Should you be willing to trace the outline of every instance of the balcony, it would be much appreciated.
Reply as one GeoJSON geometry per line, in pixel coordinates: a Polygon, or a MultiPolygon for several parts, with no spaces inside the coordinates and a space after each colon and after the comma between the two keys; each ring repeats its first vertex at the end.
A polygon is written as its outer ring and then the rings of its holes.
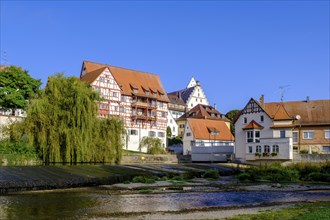
{"type": "Polygon", "coordinates": [[[142,113],[143,112],[139,112],[137,113],[133,113],[131,117],[133,119],[137,119],[148,120],[153,121],[157,119],[156,116],[148,114],[142,113]]]}
{"type": "Polygon", "coordinates": [[[137,101],[133,101],[132,103],[132,107],[147,108],[148,108],[148,103],[146,102],[137,101]]]}

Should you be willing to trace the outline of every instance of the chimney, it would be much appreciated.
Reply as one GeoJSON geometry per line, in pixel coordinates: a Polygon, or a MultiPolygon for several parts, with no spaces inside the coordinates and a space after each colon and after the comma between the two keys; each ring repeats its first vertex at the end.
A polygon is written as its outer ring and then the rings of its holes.
{"type": "Polygon", "coordinates": [[[260,99],[259,97],[259,101],[260,103],[262,108],[264,108],[264,95],[261,95],[260,99]]]}
{"type": "Polygon", "coordinates": [[[310,97],[308,95],[306,98],[306,102],[309,102],[310,101],[310,97]]]}
{"type": "Polygon", "coordinates": [[[214,102],[214,110],[216,110],[216,104],[214,102]]]}

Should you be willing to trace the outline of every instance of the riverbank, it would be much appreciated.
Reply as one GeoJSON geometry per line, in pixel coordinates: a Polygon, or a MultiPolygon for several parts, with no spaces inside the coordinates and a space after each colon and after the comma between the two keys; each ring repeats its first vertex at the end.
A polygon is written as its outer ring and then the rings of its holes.
{"type": "Polygon", "coordinates": [[[217,169],[222,174],[230,174],[234,172],[235,169],[215,164],[141,164],[137,165],[88,165],[66,166],[61,165],[57,166],[28,166],[6,167],[0,167],[0,194],[5,194],[18,191],[40,190],[85,187],[119,183],[130,181],[136,176],[164,176],[185,175],[202,173],[209,169],[217,169]]]}

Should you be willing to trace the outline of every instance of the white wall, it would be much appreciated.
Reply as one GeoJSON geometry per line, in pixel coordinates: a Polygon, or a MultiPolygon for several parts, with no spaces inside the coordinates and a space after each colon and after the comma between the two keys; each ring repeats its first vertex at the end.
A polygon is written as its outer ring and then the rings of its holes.
{"type": "Polygon", "coordinates": [[[235,124],[235,157],[238,159],[242,158],[242,161],[245,161],[246,153],[247,140],[246,135],[246,131],[241,128],[243,128],[247,125],[253,120],[257,122],[259,124],[264,127],[264,128],[260,130],[260,138],[272,138],[273,136],[273,130],[269,128],[273,123],[273,122],[268,116],[265,112],[261,112],[257,113],[241,114],[235,124]],[[261,114],[264,118],[264,119],[263,123],[260,119],[261,119],[261,114]],[[247,123],[244,123],[244,118],[247,118],[247,123]]]}
{"type": "Polygon", "coordinates": [[[209,103],[203,90],[201,86],[200,85],[196,85],[195,88],[191,94],[187,101],[187,106],[188,110],[189,110],[195,106],[199,104],[208,105],[209,105],[209,103]]]}
{"type": "Polygon", "coordinates": [[[187,155],[191,153],[191,141],[195,140],[194,136],[192,135],[194,135],[189,125],[188,120],[185,125],[184,133],[182,138],[183,146],[183,155],[187,155]],[[190,136],[187,136],[187,133],[190,133],[190,136]]]}
{"type": "Polygon", "coordinates": [[[167,126],[171,128],[172,136],[173,137],[179,136],[178,135],[178,124],[177,124],[175,119],[173,115],[172,116],[172,111],[169,110],[168,112],[167,119],[167,126]]]}

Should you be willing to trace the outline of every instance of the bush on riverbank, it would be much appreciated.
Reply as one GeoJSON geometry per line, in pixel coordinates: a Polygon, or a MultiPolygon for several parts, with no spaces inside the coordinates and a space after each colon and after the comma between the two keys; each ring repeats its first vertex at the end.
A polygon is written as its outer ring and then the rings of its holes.
{"type": "Polygon", "coordinates": [[[326,162],[328,163],[317,165],[307,163],[303,163],[295,164],[288,166],[284,167],[279,164],[274,164],[270,166],[263,166],[253,167],[245,169],[243,173],[241,173],[237,176],[240,181],[247,181],[266,180],[278,182],[291,181],[299,181],[297,180],[306,181],[315,181],[330,182],[330,162],[326,162]]]}
{"type": "Polygon", "coordinates": [[[21,142],[12,142],[8,140],[1,140],[0,143],[0,165],[4,163],[5,165],[9,164],[10,165],[24,164],[25,161],[32,161],[36,162],[40,161],[41,162],[38,156],[36,149],[28,145],[29,144],[23,141],[21,142]]]}

